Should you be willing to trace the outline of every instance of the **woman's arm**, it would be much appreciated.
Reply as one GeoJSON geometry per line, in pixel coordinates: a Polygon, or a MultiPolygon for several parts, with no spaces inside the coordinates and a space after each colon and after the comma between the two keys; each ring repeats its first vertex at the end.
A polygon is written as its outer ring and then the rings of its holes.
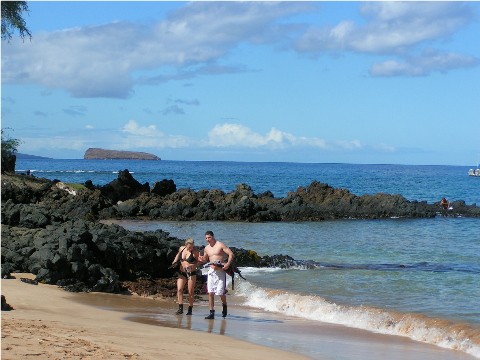
{"type": "Polygon", "coordinates": [[[182,253],[185,248],[185,246],[182,247],[181,248],[180,246],[179,251],[175,257],[172,263],[173,264],[178,261],[180,261],[180,258],[182,253]]]}

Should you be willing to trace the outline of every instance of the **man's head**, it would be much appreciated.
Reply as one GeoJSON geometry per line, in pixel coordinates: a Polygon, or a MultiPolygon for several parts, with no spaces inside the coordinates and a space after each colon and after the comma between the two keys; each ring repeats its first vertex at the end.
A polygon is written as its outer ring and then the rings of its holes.
{"type": "Polygon", "coordinates": [[[205,233],[205,237],[206,241],[210,244],[209,245],[213,246],[215,243],[214,233],[212,231],[208,231],[205,233]]]}

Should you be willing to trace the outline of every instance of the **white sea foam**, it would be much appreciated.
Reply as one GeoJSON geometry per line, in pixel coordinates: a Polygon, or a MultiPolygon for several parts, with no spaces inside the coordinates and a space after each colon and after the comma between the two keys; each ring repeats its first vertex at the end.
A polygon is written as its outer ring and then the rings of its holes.
{"type": "Polygon", "coordinates": [[[456,325],[444,320],[427,318],[426,316],[415,314],[405,314],[386,311],[362,306],[358,307],[339,305],[327,301],[319,296],[309,296],[278,290],[269,290],[255,286],[246,281],[236,283],[235,291],[236,295],[245,297],[244,305],[291,316],[300,317],[311,320],[344,325],[379,333],[409,337],[414,340],[429,343],[442,347],[462,351],[480,359],[480,330],[473,329],[465,325],[456,325]]]}
{"type": "Polygon", "coordinates": [[[248,267],[244,267],[240,268],[242,275],[251,275],[255,274],[256,275],[266,273],[272,273],[281,271],[296,270],[311,270],[311,269],[304,266],[298,265],[300,266],[293,266],[286,269],[285,268],[277,267],[268,267],[262,268],[248,267]]]}

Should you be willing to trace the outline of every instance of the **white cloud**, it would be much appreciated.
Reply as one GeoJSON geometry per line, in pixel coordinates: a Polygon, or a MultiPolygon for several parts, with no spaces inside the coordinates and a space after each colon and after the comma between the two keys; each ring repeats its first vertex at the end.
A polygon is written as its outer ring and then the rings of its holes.
{"type": "Polygon", "coordinates": [[[388,60],[382,63],[374,63],[369,71],[372,76],[386,77],[391,76],[424,76],[429,74],[432,72],[446,72],[452,69],[467,68],[477,66],[480,64],[480,59],[470,56],[465,56],[459,53],[445,52],[441,52],[431,49],[427,49],[419,56],[410,56],[401,61],[392,60],[388,60]]]}
{"type": "Polygon", "coordinates": [[[381,143],[377,144],[377,145],[373,147],[378,150],[383,150],[389,152],[393,152],[397,151],[397,148],[383,143],[381,143]]]}
{"type": "Polygon", "coordinates": [[[362,145],[359,140],[346,141],[344,140],[338,140],[334,143],[339,147],[348,150],[362,149],[362,145]]]}
{"type": "Polygon", "coordinates": [[[122,136],[113,136],[112,141],[112,146],[115,148],[120,148],[126,150],[142,148],[163,148],[167,147],[174,148],[186,147],[190,145],[191,141],[187,137],[179,135],[166,135],[157,129],[155,125],[141,126],[134,120],[130,120],[122,129],[122,136]]]}
{"type": "Polygon", "coordinates": [[[384,2],[364,3],[359,10],[366,17],[368,22],[364,25],[357,25],[352,21],[343,21],[334,27],[326,28],[314,27],[300,38],[296,45],[296,49],[301,52],[308,52],[319,53],[330,50],[358,52],[363,53],[403,53],[408,49],[423,42],[444,38],[452,34],[461,27],[473,20],[473,13],[467,4],[456,2],[384,2]]]}
{"type": "Polygon", "coordinates": [[[412,76],[427,75],[434,71],[445,72],[456,69],[479,65],[478,59],[458,53],[436,53],[430,49],[424,50],[424,55],[415,57],[409,54],[428,43],[447,39],[457,30],[474,20],[475,16],[474,11],[467,2],[405,2],[381,1],[364,3],[360,6],[360,12],[367,20],[366,24],[357,25],[352,21],[345,20],[333,27],[314,27],[307,32],[295,43],[296,51],[318,55],[327,52],[339,52],[346,51],[358,53],[379,54],[390,54],[399,56],[402,60],[389,60],[382,63],[375,63],[370,70],[371,76],[412,76]]]}
{"type": "Polygon", "coordinates": [[[329,142],[323,139],[302,137],[297,137],[289,133],[283,132],[273,127],[267,134],[262,135],[253,131],[249,128],[242,125],[225,123],[227,124],[217,125],[208,133],[208,144],[215,147],[265,148],[270,150],[292,148],[317,148],[327,150],[337,150],[342,149],[350,150],[363,147],[358,140],[348,141],[341,140],[329,142]]]}
{"type": "MultiPolygon", "coordinates": [[[[247,70],[242,66],[220,66],[215,62],[240,43],[260,44],[265,43],[287,44],[301,27],[300,24],[280,24],[277,20],[287,16],[316,10],[316,4],[307,2],[190,2],[172,13],[166,18],[151,26],[122,21],[79,27],[51,32],[38,32],[34,34],[32,41],[25,45],[20,38],[14,38],[9,45],[2,47],[2,82],[14,84],[37,84],[50,89],[62,89],[79,98],[95,97],[126,98],[132,96],[135,84],[156,84],[171,80],[185,80],[200,75],[242,72],[247,70]],[[173,66],[178,73],[168,75],[160,74],[135,78],[133,74],[138,70],[156,70],[166,66],[173,66]]],[[[404,54],[425,42],[445,39],[474,18],[469,3],[449,2],[374,2],[361,5],[360,10],[367,20],[367,24],[357,25],[352,20],[344,20],[331,27],[314,27],[304,34],[295,44],[295,49],[300,52],[316,54],[332,51],[336,52],[347,51],[365,53],[404,54]]]]}
{"type": "Polygon", "coordinates": [[[255,147],[264,146],[267,142],[265,137],[259,134],[254,132],[249,128],[242,125],[234,124],[224,124],[222,125],[216,125],[213,129],[209,131],[208,136],[210,145],[216,147],[228,147],[232,146],[251,147],[255,147]]]}
{"type": "MultiPolygon", "coordinates": [[[[167,18],[152,26],[145,26],[123,21],[74,28],[51,32],[39,32],[34,34],[31,43],[25,44],[19,39],[13,39],[8,47],[2,47],[2,82],[11,83],[33,83],[54,89],[64,89],[75,97],[101,97],[126,98],[130,96],[137,81],[131,74],[136,70],[155,69],[167,65],[172,65],[180,68],[194,64],[211,64],[240,42],[256,43],[270,41],[266,36],[276,19],[283,16],[312,10],[313,4],[290,2],[191,2],[174,12],[167,18]]],[[[140,83],[148,83],[149,79],[141,78],[140,83]]],[[[196,74],[188,73],[191,78],[196,74]]]]}
{"type": "Polygon", "coordinates": [[[147,127],[145,126],[138,126],[140,125],[136,122],[137,121],[131,120],[122,128],[122,132],[134,135],[152,137],[162,137],[165,135],[161,132],[157,130],[155,125],[151,125],[147,127]]]}

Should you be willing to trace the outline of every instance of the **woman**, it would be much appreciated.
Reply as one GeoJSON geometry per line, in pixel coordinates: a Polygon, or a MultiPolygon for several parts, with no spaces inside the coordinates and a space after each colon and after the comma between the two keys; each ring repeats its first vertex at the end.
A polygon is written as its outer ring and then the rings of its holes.
{"type": "Polygon", "coordinates": [[[200,252],[194,248],[194,239],[188,238],[185,242],[185,246],[180,247],[179,251],[172,264],[179,261],[180,267],[178,274],[177,287],[177,295],[179,307],[175,315],[183,314],[183,295],[184,287],[188,282],[189,306],[188,311],[185,315],[192,315],[193,304],[194,300],[194,290],[196,279],[196,272],[197,266],[201,264],[199,260],[200,252]]]}

